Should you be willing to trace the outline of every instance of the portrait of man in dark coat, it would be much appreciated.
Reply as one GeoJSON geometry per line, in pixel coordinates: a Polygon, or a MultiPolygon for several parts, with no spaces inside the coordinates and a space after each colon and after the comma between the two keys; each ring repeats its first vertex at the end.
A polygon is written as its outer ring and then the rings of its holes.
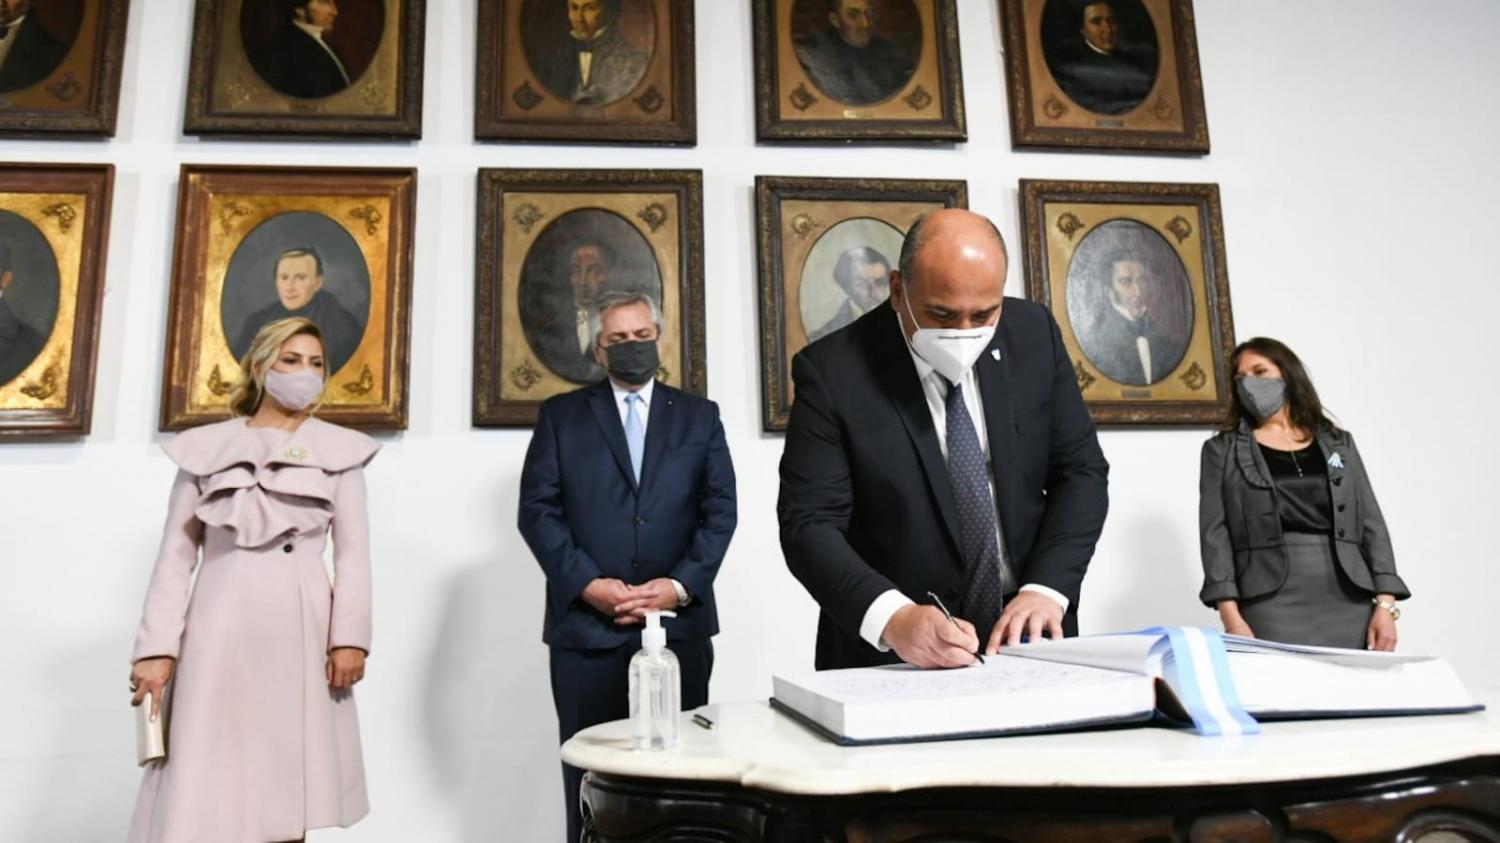
{"type": "Polygon", "coordinates": [[[834,280],[846,297],[832,318],[820,327],[809,331],[808,341],[813,342],[844,327],[884,302],[889,295],[890,260],[882,253],[873,247],[863,245],[850,248],[841,254],[834,268],[834,280]]]}
{"type": "Polygon", "coordinates": [[[1064,93],[1082,108],[1098,114],[1117,115],[1132,111],[1145,100],[1154,85],[1159,65],[1159,49],[1149,22],[1149,15],[1137,0],[1129,8],[1140,23],[1141,39],[1128,38],[1117,7],[1125,7],[1132,0],[1113,0],[1081,3],[1076,0],[1052,0],[1054,27],[1049,31],[1044,18],[1043,52],[1051,73],[1064,93]],[[1055,23],[1063,12],[1067,12],[1068,27],[1055,23]]]}
{"type": "Polygon", "coordinates": [[[252,48],[247,44],[247,56],[256,73],[276,91],[294,97],[308,99],[327,97],[346,89],[352,82],[346,62],[324,38],[332,31],[339,13],[336,0],[275,0],[284,14],[283,25],[272,37],[252,48]]]}
{"type": "Polygon", "coordinates": [[[605,105],[623,98],[633,90],[643,77],[651,59],[649,45],[628,38],[620,23],[623,0],[533,0],[527,5],[542,4],[545,8],[537,9],[530,18],[555,23],[553,31],[523,30],[522,38],[529,64],[543,86],[559,98],[579,105],[605,105]]]}
{"type": "Polygon", "coordinates": [[[31,0],[0,0],[0,92],[7,93],[29,88],[41,82],[61,64],[72,45],[60,39],[46,29],[34,11],[35,2],[31,0]]]}
{"type": "Polygon", "coordinates": [[[314,246],[300,246],[283,251],[276,262],[274,281],[278,300],[251,313],[243,322],[230,348],[238,360],[246,353],[260,328],[272,321],[292,317],[306,318],[318,325],[323,335],[328,373],[336,372],[351,359],[363,338],[364,328],[361,322],[324,287],[324,268],[322,256],[314,246]]]}
{"type": "Polygon", "coordinates": [[[914,59],[897,43],[876,33],[877,0],[803,0],[827,4],[827,26],[795,39],[796,57],[815,86],[831,98],[851,105],[870,105],[895,96],[906,86],[915,71],[914,59]]]}
{"type": "Polygon", "coordinates": [[[1084,357],[1106,377],[1122,385],[1149,387],[1171,376],[1185,356],[1193,330],[1193,289],[1181,257],[1156,230],[1136,220],[1114,219],[1094,228],[1080,243],[1069,264],[1066,284],[1068,317],[1084,357]]]}

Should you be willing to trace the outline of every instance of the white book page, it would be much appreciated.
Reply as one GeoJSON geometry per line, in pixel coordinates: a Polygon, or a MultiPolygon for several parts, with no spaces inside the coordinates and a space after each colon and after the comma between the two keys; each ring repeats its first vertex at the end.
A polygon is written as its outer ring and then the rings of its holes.
{"type": "Polygon", "coordinates": [[[1322,663],[1344,664],[1349,666],[1378,668],[1389,667],[1397,664],[1438,660],[1435,656],[1422,654],[1359,650],[1308,645],[1298,645],[1225,634],[1223,638],[1227,652],[1260,653],[1279,653],[1313,658],[1322,663]]]}
{"type": "Polygon", "coordinates": [[[774,678],[775,698],[840,736],[870,740],[992,732],[1040,727],[1144,714],[1154,709],[1154,689],[1150,681],[1122,672],[1003,656],[987,657],[987,664],[949,670],[923,670],[901,665],[816,672],[774,678]]]}
{"type": "Polygon", "coordinates": [[[1277,712],[1410,710],[1460,708],[1472,705],[1474,701],[1450,665],[1438,658],[1381,662],[1377,670],[1367,664],[1352,665],[1339,659],[1328,661],[1297,654],[1264,651],[1260,652],[1230,652],[1229,663],[1243,707],[1253,714],[1272,714],[1277,712]]]}
{"type": "Polygon", "coordinates": [[[1166,647],[1164,634],[1127,634],[1097,635],[1056,640],[1044,639],[1002,649],[1002,653],[1021,658],[1037,659],[1081,665],[1142,675],[1160,676],[1161,654],[1166,647]]]}

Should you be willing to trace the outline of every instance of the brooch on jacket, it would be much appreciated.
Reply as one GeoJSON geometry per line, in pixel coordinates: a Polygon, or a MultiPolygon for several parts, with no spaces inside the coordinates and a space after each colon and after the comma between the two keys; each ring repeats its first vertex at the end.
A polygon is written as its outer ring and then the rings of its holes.
{"type": "Polygon", "coordinates": [[[1337,452],[1333,452],[1327,461],[1329,466],[1338,469],[1344,469],[1344,463],[1341,457],[1337,452]]]}

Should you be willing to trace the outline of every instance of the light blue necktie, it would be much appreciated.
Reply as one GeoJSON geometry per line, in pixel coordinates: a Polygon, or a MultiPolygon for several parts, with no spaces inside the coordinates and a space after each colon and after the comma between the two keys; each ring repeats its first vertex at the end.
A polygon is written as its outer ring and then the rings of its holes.
{"type": "Polygon", "coordinates": [[[644,403],[642,397],[637,393],[631,393],[626,396],[627,410],[627,416],[625,424],[625,433],[631,461],[636,481],[640,483],[644,446],[644,428],[639,411],[640,404],[644,403]]]}

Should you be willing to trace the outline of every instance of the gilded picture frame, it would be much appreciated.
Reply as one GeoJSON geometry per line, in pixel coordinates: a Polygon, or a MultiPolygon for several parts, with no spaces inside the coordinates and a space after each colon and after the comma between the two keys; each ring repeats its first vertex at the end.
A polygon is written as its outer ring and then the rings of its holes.
{"type": "Polygon", "coordinates": [[[481,169],[478,174],[473,422],[475,426],[532,426],[542,401],[606,377],[593,354],[597,316],[594,306],[608,292],[640,293],[653,299],[662,314],[659,381],[698,395],[707,395],[704,323],[702,173],[696,170],[555,170],[481,169]]]}
{"type": "Polygon", "coordinates": [[[318,415],[331,422],[366,430],[403,430],[407,424],[412,255],[416,170],[395,168],[344,169],[204,166],[187,164],[181,170],[160,424],[162,431],[179,430],[228,418],[229,393],[243,376],[238,365],[256,331],[267,322],[293,315],[310,318],[323,330],[328,379],[318,415]],[[282,283],[296,265],[307,268],[300,286],[282,283]]]}
{"type": "Polygon", "coordinates": [[[478,9],[474,135],[481,140],[608,142],[690,146],[696,144],[697,122],[694,34],[694,4],[688,0],[618,0],[591,11],[575,10],[577,25],[572,22],[568,0],[480,0],[478,9]],[[580,34],[590,35],[588,51],[581,50],[580,34]]]}
{"type": "Polygon", "coordinates": [[[1021,180],[1020,187],[1024,264],[1029,298],[1046,306],[1057,320],[1084,399],[1096,423],[1112,425],[1214,425],[1227,415],[1233,382],[1226,363],[1235,344],[1219,190],[1216,184],[1045,181],[1021,180]]]}
{"type": "Polygon", "coordinates": [[[111,137],[115,134],[125,38],[129,14],[129,0],[54,0],[22,9],[14,24],[19,29],[0,63],[0,137],[111,137]]]}
{"type": "Polygon", "coordinates": [[[757,138],[762,141],[962,142],[967,138],[955,0],[845,0],[834,13],[826,0],[752,0],[757,138]]]}
{"type": "Polygon", "coordinates": [[[184,121],[185,134],[248,136],[282,135],[315,138],[359,137],[414,139],[421,137],[425,0],[338,0],[336,15],[329,17],[325,7],[291,8],[277,0],[197,0],[184,121]]]}
{"type": "Polygon", "coordinates": [[[1208,154],[1210,146],[1192,0],[1000,0],[1012,144],[1014,148],[1105,150],[1208,154]]]}
{"type": "Polygon", "coordinates": [[[944,208],[968,208],[967,184],[963,181],[759,176],[755,182],[762,381],[762,427],[767,432],[785,431],[793,398],[791,360],[804,346],[846,325],[885,300],[889,292],[889,272],[896,267],[905,233],[921,215],[944,208]]]}
{"type": "Polygon", "coordinates": [[[0,164],[0,439],[78,438],[90,433],[114,171],[113,165],[9,164],[0,164]]]}

